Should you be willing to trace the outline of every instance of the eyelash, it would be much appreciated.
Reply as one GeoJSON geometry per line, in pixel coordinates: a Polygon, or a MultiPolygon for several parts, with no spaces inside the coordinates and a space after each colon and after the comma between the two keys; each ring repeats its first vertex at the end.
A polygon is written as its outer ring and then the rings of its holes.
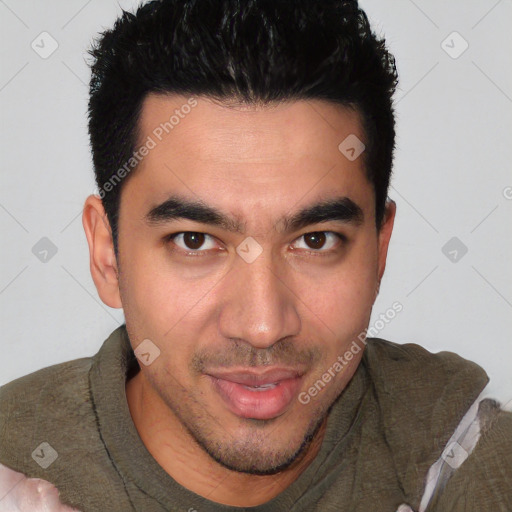
{"type": "MultiPolygon", "coordinates": [[[[334,235],[341,244],[348,242],[346,236],[340,233],[332,231],[314,231],[312,232],[305,233],[296,239],[296,241],[308,235],[319,233],[334,235]]],[[[173,242],[177,236],[189,233],[200,234],[213,239],[216,238],[206,233],[189,231],[185,231],[181,232],[176,232],[165,236],[165,243],[173,242]]],[[[300,249],[314,256],[327,256],[332,254],[338,250],[339,246],[337,246],[328,250],[312,250],[300,249]]],[[[178,250],[187,256],[194,257],[203,257],[208,256],[208,250],[203,250],[187,251],[178,246],[178,250]]]]}

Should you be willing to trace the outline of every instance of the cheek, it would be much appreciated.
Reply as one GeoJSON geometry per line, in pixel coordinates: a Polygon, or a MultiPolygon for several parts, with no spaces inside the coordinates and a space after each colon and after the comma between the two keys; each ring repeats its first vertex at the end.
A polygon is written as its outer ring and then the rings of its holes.
{"type": "Polygon", "coordinates": [[[378,257],[375,241],[371,240],[361,245],[361,250],[354,253],[351,264],[344,270],[341,280],[343,284],[338,298],[340,306],[353,319],[352,323],[353,327],[360,330],[365,328],[368,324],[373,304],[375,300],[378,281],[378,257]]]}
{"type": "Polygon", "coordinates": [[[130,253],[130,259],[121,265],[120,285],[124,311],[127,323],[139,326],[138,331],[145,337],[152,335],[157,339],[162,339],[195,325],[197,329],[201,324],[201,320],[207,312],[216,284],[223,277],[214,272],[206,277],[199,279],[189,279],[185,277],[181,267],[171,265],[161,250],[145,250],[141,247],[133,247],[130,253]]]}
{"type": "Polygon", "coordinates": [[[354,330],[366,327],[368,322],[375,297],[375,293],[377,285],[378,263],[376,244],[373,240],[360,240],[340,264],[332,268],[321,272],[305,274],[301,276],[299,288],[297,295],[304,299],[304,304],[337,335],[351,335],[354,330]]]}
{"type": "Polygon", "coordinates": [[[362,264],[353,266],[352,270],[343,273],[340,277],[340,288],[337,300],[340,308],[349,315],[355,319],[365,319],[372,307],[375,296],[375,291],[377,284],[376,275],[377,277],[376,265],[365,265],[362,264]]]}
{"type": "Polygon", "coordinates": [[[137,325],[138,334],[144,337],[150,337],[150,333],[154,336],[162,331],[164,324],[172,322],[175,308],[180,302],[176,296],[177,290],[170,275],[166,275],[162,270],[161,265],[153,260],[151,250],[144,250],[143,245],[134,245],[126,249],[126,254],[130,254],[129,258],[121,258],[120,265],[120,288],[124,311],[127,324],[137,325]]]}

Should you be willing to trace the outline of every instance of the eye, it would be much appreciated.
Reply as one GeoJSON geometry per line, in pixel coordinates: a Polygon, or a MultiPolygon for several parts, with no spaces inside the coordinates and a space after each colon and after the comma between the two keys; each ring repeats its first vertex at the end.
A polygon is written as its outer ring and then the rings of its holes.
{"type": "Polygon", "coordinates": [[[296,240],[300,241],[303,240],[305,242],[301,244],[295,241],[294,248],[304,249],[311,252],[330,252],[336,249],[337,245],[346,240],[345,236],[339,233],[327,231],[316,232],[306,233],[296,240]]]}
{"type": "Polygon", "coordinates": [[[213,237],[207,234],[198,232],[179,232],[167,236],[166,239],[172,242],[181,249],[190,254],[204,252],[217,248],[213,237]]]}

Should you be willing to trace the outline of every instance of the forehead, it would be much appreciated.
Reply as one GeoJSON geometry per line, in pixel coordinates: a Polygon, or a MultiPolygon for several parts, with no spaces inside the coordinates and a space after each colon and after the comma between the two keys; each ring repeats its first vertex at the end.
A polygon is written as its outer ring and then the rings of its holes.
{"type": "Polygon", "coordinates": [[[347,135],[354,134],[364,139],[358,112],[347,107],[320,100],[301,100],[261,105],[243,105],[232,102],[219,102],[209,98],[150,94],[143,102],[139,126],[142,136],[152,135],[157,141],[165,143],[170,148],[193,148],[194,159],[211,162],[277,163],[291,157],[295,160],[314,155],[318,159],[320,155],[314,153],[320,151],[327,158],[341,156],[337,146],[347,135]]]}
{"type": "Polygon", "coordinates": [[[364,209],[373,207],[373,189],[365,176],[362,157],[350,162],[339,150],[340,143],[350,135],[364,138],[358,113],[352,109],[322,101],[304,100],[260,106],[219,103],[208,98],[150,94],[144,101],[138,127],[139,145],[152,146],[127,184],[127,193],[131,194],[130,203],[139,203],[146,211],[175,193],[235,212],[259,211],[258,216],[280,214],[285,207],[289,210],[303,198],[305,203],[337,196],[348,196],[364,209]]]}

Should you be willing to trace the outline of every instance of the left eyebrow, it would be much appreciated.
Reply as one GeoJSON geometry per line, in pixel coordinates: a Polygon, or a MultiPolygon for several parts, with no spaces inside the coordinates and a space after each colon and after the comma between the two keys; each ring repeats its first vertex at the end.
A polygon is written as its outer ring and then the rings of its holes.
{"type": "MultiPolygon", "coordinates": [[[[161,224],[180,219],[188,219],[199,223],[217,226],[228,231],[244,234],[246,229],[243,223],[214,207],[199,201],[191,200],[175,195],[151,209],[144,217],[146,222],[151,225],[161,224]]],[[[291,215],[286,215],[279,219],[275,226],[280,226],[279,232],[291,232],[299,230],[311,225],[331,221],[339,221],[357,226],[363,223],[364,215],[362,208],[348,197],[339,197],[322,201],[304,208],[291,215]]]]}
{"type": "Polygon", "coordinates": [[[285,232],[296,231],[313,224],[332,221],[339,221],[356,226],[362,225],[364,218],[363,209],[348,197],[339,197],[332,199],[323,201],[301,210],[290,217],[286,217],[281,220],[285,232]]]}

